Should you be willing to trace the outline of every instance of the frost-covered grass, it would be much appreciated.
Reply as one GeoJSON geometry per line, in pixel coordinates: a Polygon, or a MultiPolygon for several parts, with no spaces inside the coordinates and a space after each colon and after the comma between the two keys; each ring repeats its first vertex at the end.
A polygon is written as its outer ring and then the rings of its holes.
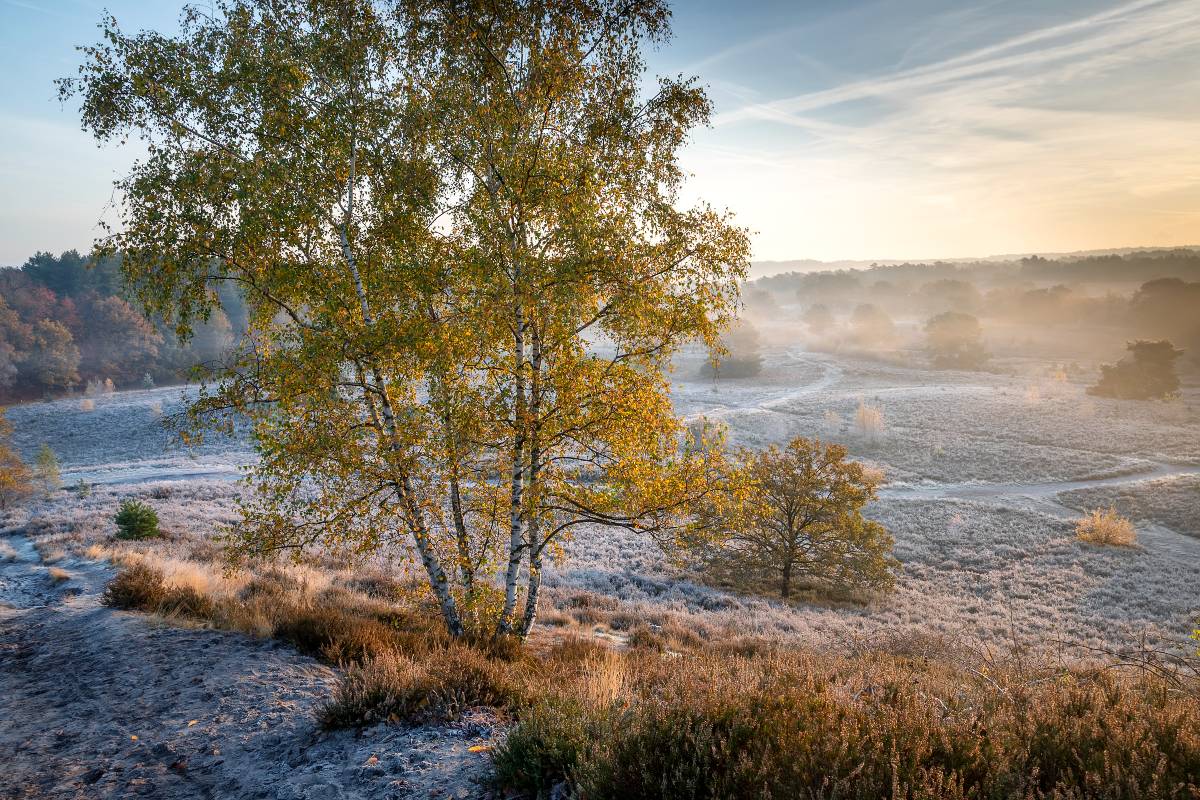
{"type": "Polygon", "coordinates": [[[860,608],[785,604],[758,597],[733,595],[679,577],[669,561],[651,543],[634,535],[597,529],[582,533],[568,548],[568,558],[546,578],[552,596],[565,599],[578,590],[619,598],[621,613],[651,617],[665,612],[719,636],[744,635],[798,641],[811,646],[847,644],[890,636],[932,635],[1046,647],[1059,641],[1099,647],[1127,642],[1144,632],[1175,643],[1183,642],[1200,607],[1194,588],[1200,584],[1200,543],[1178,537],[1187,547],[1185,553],[1149,540],[1141,550],[1102,550],[1077,542],[1072,523],[1032,511],[1009,510],[970,501],[890,501],[872,506],[870,515],[886,525],[896,537],[896,557],[905,565],[894,592],[860,608]]]}
{"type": "MultiPolygon", "coordinates": [[[[1144,632],[1175,644],[1183,642],[1200,610],[1200,541],[1163,529],[1139,530],[1140,548],[1100,549],[1078,542],[1065,509],[1022,501],[1017,486],[1012,493],[972,500],[885,496],[869,512],[893,533],[904,571],[894,592],[864,605],[795,605],[722,591],[685,572],[652,542],[621,530],[585,529],[566,545],[567,558],[548,570],[542,631],[600,633],[619,643],[650,635],[679,639],[754,636],[818,646],[843,646],[890,637],[942,636],[1052,648],[1059,641],[1091,646],[1122,644],[1144,632]]],[[[770,355],[761,379],[715,381],[698,377],[699,358],[681,359],[676,374],[675,406],[682,416],[705,415],[728,425],[733,443],[759,446],[801,434],[842,442],[857,456],[883,469],[889,480],[911,483],[1045,483],[1134,472],[1161,458],[1200,464],[1200,426],[1195,389],[1173,404],[1087,399],[1080,384],[1055,380],[1049,365],[1011,362],[987,373],[935,371],[853,358],[779,351],[770,355]],[[854,417],[861,404],[880,410],[880,427],[871,438],[855,430],[854,417]]],[[[27,530],[40,547],[117,560],[140,556],[167,575],[168,582],[215,595],[234,596],[246,580],[222,573],[216,533],[237,520],[235,501],[244,488],[228,480],[196,479],[95,487],[85,496],[67,489],[0,517],[0,533],[27,530]],[[115,543],[114,512],[127,496],[146,502],[158,512],[164,541],[115,543]]],[[[170,413],[179,388],[100,396],[93,411],[83,412],[76,401],[26,405],[9,411],[26,450],[48,440],[70,472],[109,469],[114,475],[183,474],[191,467],[188,454],[168,451],[169,435],[157,425],[156,403],[170,413]]],[[[1200,478],[1083,489],[1060,497],[1073,508],[1115,507],[1136,522],[1153,520],[1178,532],[1195,534],[1200,512],[1200,478]]],[[[226,440],[206,443],[201,463],[235,465],[249,458],[244,441],[226,440]]],[[[337,558],[311,555],[308,566],[347,579],[352,573],[337,558]]],[[[404,568],[404,553],[385,553],[368,566],[380,576],[404,568]]]]}
{"type": "Polygon", "coordinates": [[[1184,476],[1176,478],[1148,481],[1122,486],[1080,489],[1060,494],[1057,499],[1064,505],[1081,510],[1099,507],[1115,507],[1120,514],[1136,521],[1156,522],[1174,531],[1200,538],[1200,476],[1184,476]]]}
{"type": "Polygon", "coordinates": [[[8,407],[6,414],[14,429],[13,441],[17,450],[30,462],[43,442],[54,451],[62,466],[64,483],[71,487],[81,478],[90,483],[101,482],[135,473],[144,478],[190,472],[195,473],[223,471],[232,473],[251,456],[249,447],[243,439],[208,434],[196,447],[184,448],[179,441],[179,436],[163,424],[171,417],[181,412],[197,393],[196,387],[169,387],[98,395],[90,398],[70,398],[8,407]]]}
{"type": "Polygon", "coordinates": [[[816,436],[846,444],[854,455],[885,465],[893,480],[956,482],[1041,482],[1084,478],[1135,471],[1160,458],[1200,464],[1200,395],[1192,388],[1181,401],[1144,403],[1088,398],[1084,384],[1055,380],[1048,365],[1011,364],[1012,373],[935,371],[830,355],[774,355],[774,361],[806,360],[780,369],[796,379],[789,389],[764,381],[678,381],[675,404],[682,414],[703,414],[727,425],[733,442],[756,447],[797,435],[816,436]],[[863,403],[881,412],[881,430],[865,436],[854,422],[863,403]]]}

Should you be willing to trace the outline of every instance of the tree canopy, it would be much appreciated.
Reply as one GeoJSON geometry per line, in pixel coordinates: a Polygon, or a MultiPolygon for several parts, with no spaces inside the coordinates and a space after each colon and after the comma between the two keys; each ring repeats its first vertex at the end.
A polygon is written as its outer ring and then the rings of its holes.
{"type": "Polygon", "coordinates": [[[708,553],[708,569],[738,584],[774,583],[783,599],[789,597],[797,581],[840,590],[889,588],[898,564],[891,555],[892,537],[881,525],[862,517],[861,508],[875,497],[879,479],[857,462],[847,460],[844,446],[797,437],[783,447],[773,446],[761,451],[742,450],[735,454],[731,484],[737,488],[708,504],[710,539],[718,545],[708,553]]]}
{"type": "Polygon", "coordinates": [[[4,409],[0,407],[0,510],[10,507],[31,493],[33,489],[32,482],[32,473],[11,444],[12,427],[5,416],[4,409]]]}
{"type": "Polygon", "coordinates": [[[945,369],[981,369],[989,359],[982,339],[982,329],[977,318],[970,314],[952,311],[947,311],[932,317],[925,323],[926,347],[934,367],[945,369]]]}
{"type": "Polygon", "coordinates": [[[1153,341],[1138,340],[1127,344],[1128,355],[1114,364],[1101,365],[1101,376],[1097,383],[1086,391],[1092,395],[1124,399],[1159,399],[1169,397],[1177,393],[1181,385],[1175,370],[1175,362],[1184,353],[1167,340],[1153,341]]]}
{"type": "Polygon", "coordinates": [[[682,343],[697,338],[712,346],[732,317],[748,254],[747,234],[711,207],[677,208],[683,176],[675,155],[692,128],[708,120],[710,103],[693,79],[664,78],[645,96],[643,48],[669,37],[668,10],[661,0],[522,0],[514,3],[223,0],[211,11],[185,10],[179,34],[125,33],[110,18],[77,77],[62,82],[63,94],[83,97],[83,125],[103,141],[139,135],[148,153],[119,184],[124,201],[122,224],[107,240],[146,311],[166,317],[185,334],[215,309],[221,284],[241,286],[247,301],[247,344],[194,410],[198,421],[232,411],[251,417],[260,454],[237,543],[246,554],[321,546],[360,553],[403,540],[411,544],[451,633],[477,627],[526,635],[535,620],[543,557],[589,522],[657,532],[686,524],[688,503],[711,489],[714,453],[684,437],[667,398],[667,360],[682,343]]]}
{"type": "Polygon", "coordinates": [[[86,258],[72,249],[56,256],[43,251],[33,255],[18,269],[0,269],[0,400],[30,398],[68,391],[79,384],[102,385],[107,380],[119,387],[142,386],[147,375],[154,381],[174,382],[186,377],[196,364],[218,360],[244,328],[243,323],[235,330],[225,312],[238,316],[242,305],[239,292],[226,289],[207,320],[196,327],[196,335],[186,344],[179,342],[173,329],[139,311],[124,297],[128,288],[121,271],[119,256],[86,258]]]}

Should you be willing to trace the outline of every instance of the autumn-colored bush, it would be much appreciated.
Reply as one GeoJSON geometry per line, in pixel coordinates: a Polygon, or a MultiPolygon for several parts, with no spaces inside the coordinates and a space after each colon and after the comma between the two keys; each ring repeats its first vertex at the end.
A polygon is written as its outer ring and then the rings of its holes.
{"type": "Polygon", "coordinates": [[[734,454],[730,480],[731,490],[713,500],[703,513],[704,522],[717,546],[704,549],[705,566],[711,577],[739,588],[760,590],[771,584],[785,600],[792,596],[793,591],[806,583],[823,592],[838,595],[887,590],[893,585],[898,564],[891,554],[893,539],[883,526],[862,516],[861,508],[875,497],[879,475],[848,459],[844,446],[798,437],[782,446],[772,446],[760,451],[741,450],[734,454]]]}
{"type": "Polygon", "coordinates": [[[33,492],[32,473],[11,444],[12,427],[5,417],[4,409],[0,407],[0,511],[15,504],[33,492]]]}
{"type": "Polygon", "coordinates": [[[1076,535],[1079,540],[1094,544],[1117,546],[1134,546],[1137,540],[1136,530],[1131,522],[1118,514],[1114,507],[1106,510],[1095,509],[1076,522],[1076,535]]]}

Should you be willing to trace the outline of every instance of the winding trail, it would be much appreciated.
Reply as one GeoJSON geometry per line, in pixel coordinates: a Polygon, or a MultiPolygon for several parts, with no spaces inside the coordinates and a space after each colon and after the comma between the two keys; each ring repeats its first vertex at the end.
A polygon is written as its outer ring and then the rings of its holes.
{"type": "Polygon", "coordinates": [[[1163,461],[1153,461],[1150,469],[1118,475],[1079,479],[1028,483],[993,483],[977,482],[909,484],[883,487],[879,493],[881,497],[916,500],[940,500],[947,499],[980,500],[1015,498],[1049,501],[1055,506],[1077,516],[1078,512],[1058,503],[1055,499],[1059,494],[1082,489],[1126,486],[1158,480],[1200,476],[1200,466],[1184,465],[1163,461]]]}
{"type": "MultiPolygon", "coordinates": [[[[1161,460],[1148,460],[1148,468],[1119,474],[1077,479],[1023,483],[970,481],[958,482],[931,482],[891,485],[880,488],[880,500],[938,501],[951,500],[979,501],[1040,512],[1062,520],[1075,520],[1081,513],[1057,500],[1060,494],[1083,489],[1131,486],[1151,481],[1200,476],[1200,465],[1184,464],[1161,460]]],[[[757,388],[754,405],[731,405],[718,403],[683,417],[686,422],[703,417],[718,420],[729,414],[762,412],[792,415],[786,407],[792,401],[831,389],[843,378],[844,370],[836,359],[800,350],[788,350],[776,367],[820,365],[822,373],[816,380],[799,387],[757,388]]],[[[1180,533],[1158,523],[1138,522],[1139,535],[1143,542],[1182,557],[1200,558],[1200,540],[1180,533]]],[[[872,394],[932,388],[926,384],[919,386],[895,386],[873,389],[872,394]]],[[[695,405],[704,404],[706,398],[693,394],[687,399],[695,405]]]]}

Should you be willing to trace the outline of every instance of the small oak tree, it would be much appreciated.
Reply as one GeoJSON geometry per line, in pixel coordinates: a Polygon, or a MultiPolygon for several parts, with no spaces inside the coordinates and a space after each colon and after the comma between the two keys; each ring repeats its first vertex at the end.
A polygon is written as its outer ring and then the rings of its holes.
{"type": "Polygon", "coordinates": [[[817,336],[823,336],[833,329],[836,321],[830,309],[825,304],[817,303],[806,308],[800,319],[807,325],[810,333],[817,336]]]}
{"type": "Polygon", "coordinates": [[[851,335],[856,344],[868,347],[882,346],[888,344],[893,340],[895,333],[895,325],[891,317],[884,310],[873,304],[859,304],[853,310],[850,317],[851,335]]]}
{"type": "Polygon", "coordinates": [[[935,368],[971,370],[983,368],[989,356],[982,343],[982,330],[977,318],[970,314],[948,311],[932,317],[925,323],[926,347],[935,368]]]}
{"type": "Polygon", "coordinates": [[[48,444],[42,443],[35,458],[33,473],[35,483],[44,495],[49,495],[61,487],[61,469],[57,457],[48,444]]]}
{"type": "Polygon", "coordinates": [[[221,283],[241,285],[248,304],[246,346],[194,410],[197,419],[232,411],[251,419],[259,454],[235,549],[250,554],[320,546],[362,554],[399,541],[412,547],[451,634],[475,628],[526,636],[535,620],[544,558],[590,522],[652,532],[686,524],[689,505],[710,490],[711,449],[686,445],[667,393],[669,357],[689,339],[713,345],[733,315],[749,252],[746,233],[710,207],[678,208],[684,174],[675,156],[692,128],[708,120],[711,103],[692,79],[665,78],[647,96],[643,47],[669,37],[669,12],[663,0],[216,0],[211,9],[188,8],[177,35],[125,34],[111,18],[104,23],[104,43],[87,49],[80,76],[60,84],[65,95],[82,94],[84,126],[101,139],[141,136],[148,154],[121,183],[123,226],[103,247],[122,253],[122,267],[148,311],[166,316],[185,334],[216,307],[221,283]]]}
{"type": "Polygon", "coordinates": [[[0,510],[8,508],[32,493],[31,472],[19,455],[11,446],[12,425],[6,419],[3,408],[0,408],[0,510]]]}
{"type": "Polygon", "coordinates": [[[761,337],[756,327],[749,321],[742,319],[721,337],[720,347],[710,349],[709,359],[702,368],[702,374],[708,377],[734,378],[751,377],[760,373],[762,369],[761,337]]]}
{"type": "Polygon", "coordinates": [[[1098,382],[1087,390],[1088,394],[1105,397],[1144,400],[1170,397],[1179,391],[1180,383],[1176,373],[1175,362],[1183,353],[1166,340],[1155,341],[1138,340],[1127,344],[1128,355],[1115,364],[1101,365],[1101,376],[1098,382]]]}
{"type": "Polygon", "coordinates": [[[862,506],[875,497],[879,478],[860,464],[846,459],[847,451],[838,445],[798,437],[783,447],[772,446],[762,451],[740,451],[732,461],[738,465],[729,485],[735,488],[711,500],[706,507],[706,528],[715,532],[718,545],[708,555],[708,568],[738,584],[772,583],[786,600],[798,580],[836,589],[886,589],[892,586],[898,563],[891,555],[893,539],[883,526],[861,516],[862,506]]]}

